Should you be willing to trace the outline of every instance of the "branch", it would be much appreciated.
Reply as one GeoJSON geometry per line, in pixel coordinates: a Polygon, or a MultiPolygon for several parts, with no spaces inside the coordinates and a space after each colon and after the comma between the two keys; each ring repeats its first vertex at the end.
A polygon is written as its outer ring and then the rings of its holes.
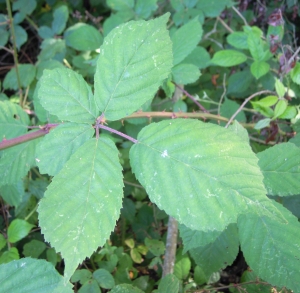
{"type": "Polygon", "coordinates": [[[0,143],[0,150],[1,150],[29,141],[43,136],[49,133],[50,129],[51,129],[55,127],[59,125],[57,124],[47,124],[40,129],[34,132],[30,132],[26,134],[15,138],[9,139],[3,139],[0,143]]]}
{"type": "Polygon", "coordinates": [[[194,97],[181,87],[179,85],[175,84],[175,86],[179,89],[189,98],[199,107],[202,111],[207,113],[208,112],[194,97]]]}
{"type": "Polygon", "coordinates": [[[166,246],[166,251],[163,266],[163,273],[162,275],[163,277],[169,274],[172,274],[174,269],[175,260],[176,254],[177,241],[178,229],[178,222],[173,217],[169,216],[168,229],[167,233],[166,246]]]}
{"type": "Polygon", "coordinates": [[[192,113],[180,112],[173,113],[175,112],[163,112],[165,111],[159,112],[145,112],[139,111],[121,119],[124,120],[134,118],[169,118],[173,119],[178,118],[186,118],[205,119],[203,120],[210,119],[214,119],[214,120],[227,122],[228,118],[216,115],[209,113],[200,113],[196,112],[192,113]]]}

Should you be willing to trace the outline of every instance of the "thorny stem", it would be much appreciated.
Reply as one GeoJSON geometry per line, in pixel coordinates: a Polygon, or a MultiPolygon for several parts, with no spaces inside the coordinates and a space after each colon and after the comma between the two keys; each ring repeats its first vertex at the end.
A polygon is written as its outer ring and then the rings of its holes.
{"type": "Polygon", "coordinates": [[[19,103],[22,108],[23,108],[23,94],[22,92],[21,81],[19,73],[18,55],[16,45],[16,37],[13,22],[12,12],[11,10],[10,1],[8,0],[6,0],[6,5],[8,13],[9,19],[9,24],[11,31],[11,36],[13,47],[13,55],[15,66],[17,80],[19,91],[20,100],[19,103]]]}
{"type": "Polygon", "coordinates": [[[175,84],[175,86],[179,89],[189,98],[204,112],[206,113],[208,112],[196,99],[185,90],[181,87],[179,85],[175,84]]]}
{"type": "Polygon", "coordinates": [[[227,123],[225,127],[226,128],[227,128],[238,114],[249,101],[253,98],[260,95],[269,93],[274,94],[274,92],[273,91],[265,90],[263,91],[262,91],[255,93],[254,94],[250,96],[246,99],[245,100],[238,109],[232,116],[227,123]]]}
{"type": "Polygon", "coordinates": [[[138,140],[135,139],[123,133],[109,127],[102,124],[98,124],[98,127],[102,129],[106,130],[112,133],[114,133],[131,141],[134,143],[138,143],[138,140]]]}
{"type": "Polygon", "coordinates": [[[10,139],[3,139],[0,143],[0,150],[8,148],[25,142],[41,137],[49,133],[50,129],[51,129],[59,125],[60,124],[46,124],[46,125],[42,127],[42,128],[36,131],[28,133],[18,137],[10,139]]]}

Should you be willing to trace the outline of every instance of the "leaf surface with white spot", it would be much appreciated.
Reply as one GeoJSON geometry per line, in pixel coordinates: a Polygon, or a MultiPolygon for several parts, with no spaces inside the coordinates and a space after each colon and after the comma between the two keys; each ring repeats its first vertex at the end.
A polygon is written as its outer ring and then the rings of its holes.
{"type": "Polygon", "coordinates": [[[120,209],[122,205],[123,185],[121,167],[118,156],[118,150],[111,140],[107,138],[102,138],[98,139],[91,139],[86,142],[74,153],[58,175],[54,177],[46,192],[44,197],[41,201],[38,209],[39,215],[39,222],[46,241],[50,242],[57,252],[61,252],[62,256],[65,260],[65,277],[68,281],[80,262],[90,255],[96,250],[98,246],[102,246],[109,237],[112,230],[113,230],[120,213],[120,209]]]}
{"type": "Polygon", "coordinates": [[[263,182],[263,177],[257,163],[257,158],[246,141],[229,130],[216,125],[189,119],[177,119],[172,121],[164,121],[148,125],[139,133],[138,138],[139,143],[133,145],[130,151],[130,158],[132,169],[140,183],[144,186],[152,201],[181,223],[194,230],[223,230],[228,224],[236,222],[238,214],[253,210],[257,213],[262,213],[281,221],[285,220],[267,197],[263,182]]]}

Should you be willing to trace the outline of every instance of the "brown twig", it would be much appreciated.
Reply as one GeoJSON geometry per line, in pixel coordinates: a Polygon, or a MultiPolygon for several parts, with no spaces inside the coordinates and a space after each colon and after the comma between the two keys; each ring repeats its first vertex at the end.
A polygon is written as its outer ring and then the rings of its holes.
{"type": "Polygon", "coordinates": [[[43,136],[49,133],[50,129],[54,128],[55,127],[59,125],[57,124],[47,124],[40,129],[36,131],[27,133],[21,136],[15,138],[9,139],[3,139],[0,143],[0,150],[1,150],[29,141],[43,136]]]}

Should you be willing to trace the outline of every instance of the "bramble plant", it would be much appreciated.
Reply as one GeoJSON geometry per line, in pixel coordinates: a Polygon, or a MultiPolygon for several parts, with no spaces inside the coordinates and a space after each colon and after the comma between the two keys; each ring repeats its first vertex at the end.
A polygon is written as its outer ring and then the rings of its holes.
{"type": "MultiPolygon", "coordinates": [[[[53,20],[38,28],[39,36],[44,39],[37,69],[31,64],[19,64],[6,75],[3,84],[4,89],[19,90],[19,105],[3,96],[0,102],[0,194],[6,204],[16,207],[5,234],[0,235],[0,292],[73,292],[71,282],[83,285],[78,292],[102,292],[142,292],[185,292],[193,286],[183,288],[183,280],[188,278],[191,266],[190,255],[195,264],[194,277],[198,285],[209,284],[213,274],[233,263],[241,250],[250,269],[244,272],[243,282],[258,280],[256,285],[245,285],[248,292],[256,292],[258,285],[263,291],[270,285],[299,292],[300,241],[299,236],[299,212],[292,208],[299,202],[300,180],[300,153],[298,135],[288,142],[291,133],[299,127],[299,104],[296,98],[299,92],[300,66],[290,48],[283,46],[284,30],[282,15],[276,10],[269,18],[269,26],[266,35],[259,27],[249,25],[231,1],[208,5],[205,1],[171,1],[172,14],[165,8],[152,19],[157,8],[157,1],[120,1],[108,0],[107,5],[116,12],[104,23],[104,37],[93,26],[83,23],[73,25],[66,29],[68,18],[68,8],[65,4],[57,5],[53,12],[53,20]],[[148,214],[147,205],[133,203],[127,196],[135,194],[135,198],[146,199],[135,190],[124,188],[124,183],[145,190],[156,211],[165,222],[163,211],[170,217],[169,226],[176,219],[183,245],[177,260],[183,268],[181,272],[168,271],[156,289],[130,282],[128,270],[137,277],[137,272],[128,264],[127,255],[120,249],[108,242],[119,218],[134,224],[136,208],[148,214]],[[218,19],[230,33],[226,38],[230,47],[217,50],[212,45],[213,57],[198,43],[207,41],[203,34],[204,16],[218,19]],[[226,7],[232,7],[245,23],[241,31],[234,31],[218,16],[226,7]],[[194,91],[202,77],[199,70],[210,66],[212,88],[201,92],[203,98],[190,94],[184,87],[194,91]],[[24,246],[22,258],[15,244],[26,238],[37,223],[37,211],[39,224],[48,248],[39,235],[24,246]],[[226,94],[225,77],[219,91],[211,91],[221,73],[230,75],[226,94]],[[92,270],[76,269],[86,258],[90,258],[92,270]],[[63,278],[55,268],[60,257],[64,260],[63,278]],[[218,104],[218,114],[209,113],[210,105],[218,104]],[[72,57],[74,71],[65,58],[65,53],[72,57]],[[269,69],[279,63],[278,74],[269,69]],[[170,16],[175,27],[167,30],[170,16]],[[282,55],[275,55],[278,46],[282,46],[282,55]],[[263,84],[254,93],[254,82],[263,84]],[[30,109],[26,101],[29,89],[31,102],[30,109]],[[195,105],[199,107],[200,111],[187,111],[195,105]],[[248,96],[240,105],[236,100],[248,96]],[[278,135],[285,138],[276,145],[278,135]],[[244,109],[248,101],[252,108],[244,109]],[[54,38],[62,33],[64,38],[54,38]],[[248,138],[258,142],[253,145],[248,138]],[[229,67],[236,68],[230,74],[229,67]],[[28,91],[24,98],[24,87],[28,91]]],[[[150,230],[144,235],[122,239],[123,246],[129,248],[131,259],[139,265],[149,252],[153,258],[148,267],[162,266],[162,256],[168,247],[150,230]],[[141,238],[145,238],[144,245],[137,245],[141,238]]],[[[25,19],[35,8],[24,11],[18,0],[14,8],[25,19]]],[[[22,45],[10,29],[16,50],[22,45]]]]}

